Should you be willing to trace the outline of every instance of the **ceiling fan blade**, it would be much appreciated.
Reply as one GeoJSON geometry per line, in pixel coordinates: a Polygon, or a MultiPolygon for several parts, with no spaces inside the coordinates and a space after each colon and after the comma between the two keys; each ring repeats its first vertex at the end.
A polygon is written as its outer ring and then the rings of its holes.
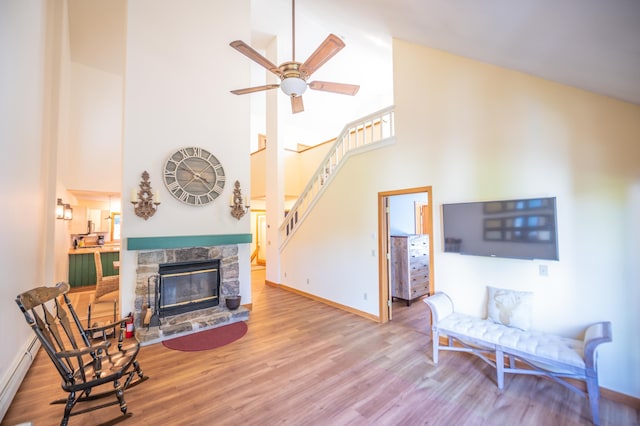
{"type": "Polygon", "coordinates": [[[358,91],[360,87],[359,85],[346,84],[342,83],[338,83],[322,81],[314,81],[309,83],[308,87],[311,89],[316,90],[348,95],[354,96],[358,91]]]}
{"type": "Polygon", "coordinates": [[[296,113],[303,112],[304,110],[303,102],[302,100],[302,96],[291,96],[291,99],[292,113],[296,113]]]}
{"type": "Polygon", "coordinates": [[[259,86],[248,88],[241,89],[231,90],[231,93],[238,95],[241,95],[251,93],[268,90],[278,88],[280,84],[269,84],[267,85],[259,86]]]}
{"type": "Polygon", "coordinates": [[[262,55],[241,40],[237,40],[230,43],[230,46],[237,50],[246,56],[250,59],[259,64],[268,70],[279,76],[283,75],[282,74],[278,67],[262,55]]]}
{"type": "Polygon", "coordinates": [[[309,58],[304,63],[300,68],[301,71],[309,76],[332,57],[345,47],[344,42],[337,36],[333,34],[330,34],[309,58]]]}

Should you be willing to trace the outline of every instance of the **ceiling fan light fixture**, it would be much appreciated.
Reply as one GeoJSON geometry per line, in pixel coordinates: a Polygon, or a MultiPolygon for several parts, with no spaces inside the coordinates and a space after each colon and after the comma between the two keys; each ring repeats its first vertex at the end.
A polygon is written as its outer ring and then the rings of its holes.
{"type": "Polygon", "coordinates": [[[301,78],[295,77],[288,77],[281,81],[280,87],[284,93],[288,96],[301,96],[305,91],[307,87],[306,81],[301,78]]]}
{"type": "Polygon", "coordinates": [[[293,113],[299,113],[304,111],[302,96],[308,86],[311,90],[329,92],[354,96],[358,91],[359,85],[319,81],[312,81],[307,86],[307,81],[314,72],[343,48],[345,44],[338,35],[330,34],[303,64],[295,60],[295,0],[291,0],[292,4],[292,59],[277,66],[241,40],[236,40],[230,43],[230,46],[253,61],[280,78],[281,84],[270,84],[242,89],[230,90],[234,95],[241,95],[268,90],[280,87],[285,94],[290,98],[293,113]]]}

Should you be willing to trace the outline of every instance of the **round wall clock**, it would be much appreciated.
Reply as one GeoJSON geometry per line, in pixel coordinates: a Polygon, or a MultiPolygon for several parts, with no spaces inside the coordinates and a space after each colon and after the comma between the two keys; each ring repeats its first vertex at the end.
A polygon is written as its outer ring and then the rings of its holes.
{"type": "Polygon", "coordinates": [[[186,147],[178,150],[171,155],[166,162],[163,175],[166,187],[174,197],[185,204],[197,206],[208,204],[221,194],[225,183],[225,176],[223,167],[216,157],[204,149],[195,147],[186,147]]]}

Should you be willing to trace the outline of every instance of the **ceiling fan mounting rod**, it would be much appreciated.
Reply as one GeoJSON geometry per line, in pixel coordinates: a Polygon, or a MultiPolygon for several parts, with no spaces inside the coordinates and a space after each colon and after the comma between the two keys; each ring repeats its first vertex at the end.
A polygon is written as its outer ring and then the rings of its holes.
{"type": "Polygon", "coordinates": [[[295,61],[295,0],[292,0],[292,61],[296,62],[295,61]]]}

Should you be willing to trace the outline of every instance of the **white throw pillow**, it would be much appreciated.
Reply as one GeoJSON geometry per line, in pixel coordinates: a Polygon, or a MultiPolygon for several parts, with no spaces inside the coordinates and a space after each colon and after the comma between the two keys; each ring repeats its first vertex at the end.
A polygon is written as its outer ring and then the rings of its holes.
{"type": "Polygon", "coordinates": [[[531,327],[532,306],[533,292],[517,291],[513,290],[488,287],[488,319],[494,322],[527,331],[531,327]]]}

